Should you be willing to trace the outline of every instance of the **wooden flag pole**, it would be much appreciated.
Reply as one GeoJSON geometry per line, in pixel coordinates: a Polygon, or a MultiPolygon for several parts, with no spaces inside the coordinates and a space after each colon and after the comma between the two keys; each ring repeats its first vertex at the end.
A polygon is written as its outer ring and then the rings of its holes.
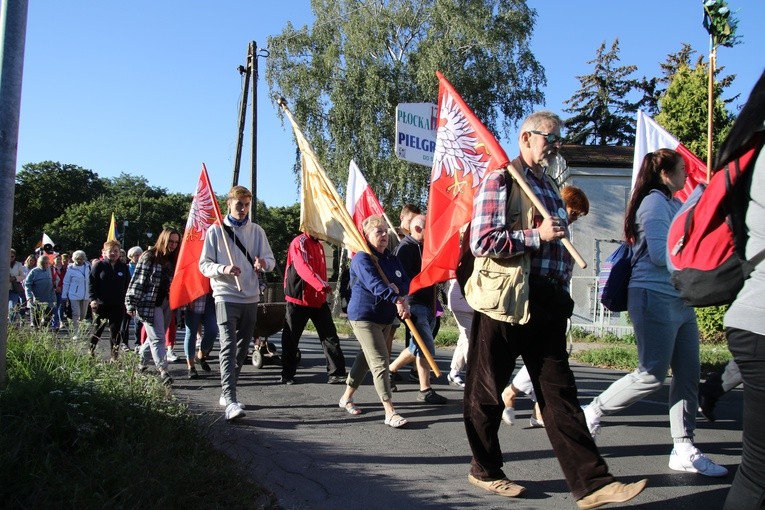
{"type": "MultiPolygon", "coordinates": [[[[531,201],[535,207],[545,219],[551,217],[551,215],[533,191],[529,186],[525,179],[510,163],[506,168],[514,179],[520,186],[523,191],[531,201]]],[[[583,269],[587,267],[587,264],[567,237],[564,237],[560,239],[564,246],[574,259],[579,266],[583,269]]]]}
{"type": "MultiPolygon", "coordinates": [[[[436,377],[441,377],[441,372],[429,350],[425,344],[419,332],[410,318],[403,320],[409,329],[423,356],[424,356],[436,377]]],[[[371,257],[382,279],[386,285],[390,285],[389,281],[379,265],[377,258],[370,252],[368,247],[366,247],[366,251],[371,257]]]]}

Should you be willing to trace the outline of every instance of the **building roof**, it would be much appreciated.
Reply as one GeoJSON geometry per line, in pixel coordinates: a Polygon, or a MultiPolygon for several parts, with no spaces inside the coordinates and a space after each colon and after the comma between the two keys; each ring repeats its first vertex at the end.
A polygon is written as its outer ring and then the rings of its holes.
{"type": "Polygon", "coordinates": [[[559,152],[563,156],[570,167],[580,167],[585,166],[589,167],[610,168],[631,168],[633,164],[634,147],[630,146],[563,145],[559,152]]]}

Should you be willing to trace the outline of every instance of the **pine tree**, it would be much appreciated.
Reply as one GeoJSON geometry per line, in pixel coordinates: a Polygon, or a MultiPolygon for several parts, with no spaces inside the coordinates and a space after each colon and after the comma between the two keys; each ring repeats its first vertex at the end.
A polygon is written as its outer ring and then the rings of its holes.
{"type": "Polygon", "coordinates": [[[635,133],[635,114],[638,104],[630,102],[626,97],[639,86],[636,80],[627,78],[638,68],[634,65],[618,66],[619,58],[619,45],[616,38],[609,52],[605,51],[605,41],[597,51],[595,59],[587,62],[595,67],[592,75],[576,76],[582,87],[569,99],[563,103],[571,106],[563,110],[574,115],[566,120],[567,130],[567,143],[586,145],[629,145],[633,142],[635,133]]]}

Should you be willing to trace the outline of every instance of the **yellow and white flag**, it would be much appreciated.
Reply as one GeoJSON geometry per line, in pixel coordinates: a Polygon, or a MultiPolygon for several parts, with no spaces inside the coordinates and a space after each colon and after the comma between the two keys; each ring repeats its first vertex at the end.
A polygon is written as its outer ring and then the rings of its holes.
{"type": "Polygon", "coordinates": [[[300,230],[320,239],[339,246],[343,246],[351,252],[369,251],[365,240],[355,225],[336,189],[327,176],[311,147],[286,106],[282,105],[286,115],[292,125],[301,155],[301,207],[300,230]]]}
{"type": "Polygon", "coordinates": [[[116,227],[116,222],[115,218],[114,213],[112,213],[106,241],[117,240],[118,240],[118,233],[116,227]]]}

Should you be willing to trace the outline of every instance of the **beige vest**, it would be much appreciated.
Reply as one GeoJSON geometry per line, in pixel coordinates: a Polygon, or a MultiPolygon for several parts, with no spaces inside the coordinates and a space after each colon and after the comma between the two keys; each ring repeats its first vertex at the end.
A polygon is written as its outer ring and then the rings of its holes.
{"type": "MultiPolygon", "coordinates": [[[[476,257],[472,274],[465,285],[465,299],[472,308],[498,321],[520,324],[526,324],[530,318],[528,303],[529,288],[528,283],[531,255],[528,251],[520,255],[507,258],[476,257]]],[[[508,231],[527,229],[532,228],[534,215],[536,211],[531,202],[517,183],[513,183],[506,210],[506,218],[508,231]]],[[[523,169],[518,157],[511,164],[523,174],[523,169]]],[[[508,172],[507,179],[512,180],[508,172]]]]}

